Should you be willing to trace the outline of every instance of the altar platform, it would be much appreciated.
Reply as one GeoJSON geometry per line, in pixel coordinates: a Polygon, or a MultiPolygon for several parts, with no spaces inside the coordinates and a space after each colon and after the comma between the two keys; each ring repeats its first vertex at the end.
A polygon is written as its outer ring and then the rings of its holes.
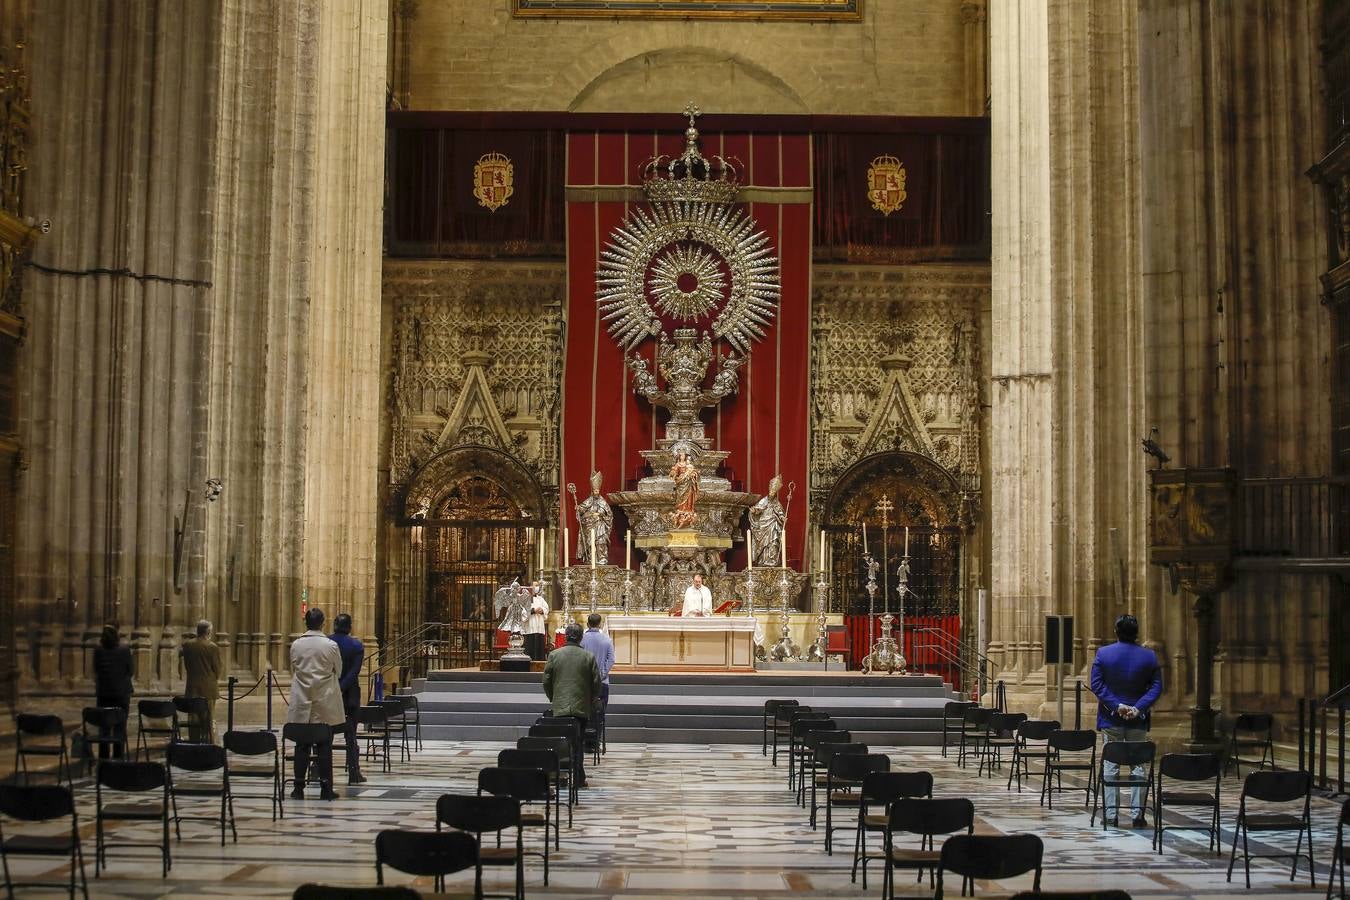
{"type": "MultiPolygon", "coordinates": [[[[760,744],[764,701],[775,698],[792,699],[832,713],[842,726],[858,735],[858,740],[876,746],[938,746],[941,741],[941,714],[944,703],[958,698],[938,675],[865,675],[855,672],[758,671],[732,674],[679,671],[646,671],[639,673],[612,673],[607,737],[610,744],[637,742],[760,744]]],[[[473,668],[435,671],[412,683],[421,708],[423,735],[428,739],[515,741],[547,707],[539,672],[483,672],[473,668]]]]}

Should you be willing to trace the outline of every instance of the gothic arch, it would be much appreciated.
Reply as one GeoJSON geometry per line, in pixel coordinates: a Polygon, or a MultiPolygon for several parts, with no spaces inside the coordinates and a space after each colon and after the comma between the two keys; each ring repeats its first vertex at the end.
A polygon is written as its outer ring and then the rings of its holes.
{"type": "Polygon", "coordinates": [[[735,53],[700,46],[674,46],[654,49],[619,60],[592,77],[576,94],[567,106],[570,111],[639,112],[668,112],[678,110],[691,99],[710,111],[726,112],[717,104],[718,96],[710,90],[701,95],[691,84],[705,83],[709,85],[737,84],[737,105],[761,112],[789,114],[810,112],[809,108],[799,94],[780,77],[762,65],[735,53]],[[689,79],[689,73],[700,71],[715,72],[716,77],[689,79]]]}
{"type": "Polygon", "coordinates": [[[954,528],[961,524],[961,492],[956,478],[945,468],[933,460],[918,454],[904,451],[890,451],[870,455],[854,463],[836,480],[829,493],[825,507],[825,520],[828,525],[843,526],[873,520],[872,510],[884,494],[897,506],[891,520],[942,528],[954,528]]]}
{"type": "Polygon", "coordinates": [[[523,518],[531,521],[522,524],[542,524],[545,519],[545,503],[542,490],[534,475],[511,456],[499,450],[479,445],[464,445],[444,451],[431,458],[414,473],[405,489],[400,518],[404,524],[421,521],[441,506],[447,495],[457,484],[469,477],[484,478],[494,483],[519,506],[523,518]]]}

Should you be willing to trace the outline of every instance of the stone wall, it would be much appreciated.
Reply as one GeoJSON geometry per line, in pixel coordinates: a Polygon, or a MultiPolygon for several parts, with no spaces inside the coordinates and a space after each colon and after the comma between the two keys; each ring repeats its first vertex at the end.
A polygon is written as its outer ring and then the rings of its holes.
{"type": "Polygon", "coordinates": [[[512,18],[510,0],[459,0],[453,3],[400,3],[409,43],[394,54],[407,53],[407,76],[394,65],[394,93],[407,108],[473,110],[675,111],[692,99],[708,112],[910,115],[967,115],[984,113],[984,0],[916,0],[867,2],[864,22],[799,22],[606,18],[566,19],[512,18]]]}

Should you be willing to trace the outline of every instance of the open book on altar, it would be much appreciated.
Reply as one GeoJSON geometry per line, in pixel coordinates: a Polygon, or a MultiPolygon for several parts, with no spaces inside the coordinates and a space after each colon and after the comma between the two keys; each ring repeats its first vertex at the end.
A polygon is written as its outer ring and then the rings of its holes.
{"type": "MultiPolygon", "coordinates": [[[[735,610],[741,608],[741,601],[735,599],[731,599],[723,602],[714,609],[712,615],[728,615],[735,610]]],[[[674,617],[681,617],[683,609],[683,600],[679,599],[672,605],[668,614],[674,617]]]]}

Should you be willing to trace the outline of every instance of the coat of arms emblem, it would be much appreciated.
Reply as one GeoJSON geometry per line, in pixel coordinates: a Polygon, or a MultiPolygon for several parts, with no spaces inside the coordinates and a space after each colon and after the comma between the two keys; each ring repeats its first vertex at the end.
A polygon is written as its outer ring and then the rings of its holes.
{"type": "Polygon", "coordinates": [[[502,153],[493,152],[482,155],[475,165],[473,174],[474,188],[473,193],[480,205],[494,212],[506,204],[513,193],[513,165],[510,159],[502,153]]]}
{"type": "Polygon", "coordinates": [[[907,197],[906,186],[906,171],[901,162],[894,156],[883,155],[875,158],[870,164],[867,175],[869,188],[868,197],[874,208],[887,216],[901,208],[907,197]]]}

